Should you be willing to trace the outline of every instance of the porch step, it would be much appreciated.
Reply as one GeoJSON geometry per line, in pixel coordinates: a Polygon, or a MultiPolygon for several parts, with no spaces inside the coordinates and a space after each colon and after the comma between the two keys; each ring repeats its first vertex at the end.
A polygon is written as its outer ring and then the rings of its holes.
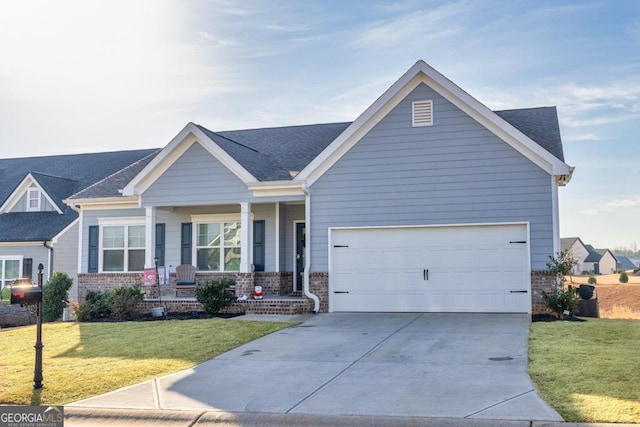
{"type": "Polygon", "coordinates": [[[264,315],[290,315],[310,313],[312,311],[311,300],[300,297],[274,296],[266,296],[261,300],[250,299],[236,302],[245,309],[245,314],[264,315]]]}

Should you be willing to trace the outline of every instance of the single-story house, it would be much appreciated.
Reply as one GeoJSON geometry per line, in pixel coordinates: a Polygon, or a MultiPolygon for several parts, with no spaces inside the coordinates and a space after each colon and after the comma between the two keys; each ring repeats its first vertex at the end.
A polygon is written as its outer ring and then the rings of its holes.
{"type": "Polygon", "coordinates": [[[629,270],[633,270],[637,268],[638,264],[634,263],[629,257],[620,255],[615,255],[615,256],[617,260],[617,268],[620,269],[629,270]]]}
{"type": "Polygon", "coordinates": [[[79,299],[85,291],[143,282],[142,271],[158,265],[169,270],[169,285],[162,285],[157,296],[148,288],[148,298],[159,298],[172,309],[194,307],[175,280],[175,268],[181,264],[195,265],[197,283],[223,275],[236,278],[236,293],[250,296],[255,285],[261,285],[272,307],[302,301],[306,311],[462,312],[533,312],[543,306],[539,291],[555,286],[554,278],[546,273],[547,258],[560,250],[557,188],[568,184],[574,169],[565,163],[555,106],[494,112],[424,62],[419,60],[353,122],[320,124],[217,132],[190,122],[158,152],[64,199],[65,204],[78,213],[78,261],[79,299]]]}
{"type": "Polygon", "coordinates": [[[75,282],[69,296],[77,299],[79,215],[73,208],[63,203],[63,199],[152,154],[158,150],[133,150],[129,151],[24,158],[0,159],[0,248],[0,288],[23,276],[36,282],[39,264],[43,265],[43,281],[47,281],[55,269],[67,272],[75,282]]]}
{"type": "Polygon", "coordinates": [[[578,237],[561,238],[561,246],[562,250],[568,250],[569,252],[577,262],[573,272],[577,275],[587,272],[592,272],[595,274],[611,274],[616,272],[618,268],[618,260],[614,254],[608,249],[595,249],[592,245],[586,244],[578,237]]]}

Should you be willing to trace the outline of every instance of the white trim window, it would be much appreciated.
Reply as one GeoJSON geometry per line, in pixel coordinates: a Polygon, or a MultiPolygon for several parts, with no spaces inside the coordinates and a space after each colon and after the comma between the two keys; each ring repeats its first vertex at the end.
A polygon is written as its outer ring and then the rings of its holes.
{"type": "Polygon", "coordinates": [[[194,225],[194,257],[196,261],[196,266],[199,271],[240,271],[241,255],[241,222],[239,218],[226,216],[212,215],[203,216],[195,215],[192,218],[194,225]]]}
{"type": "Polygon", "coordinates": [[[0,257],[0,290],[21,276],[22,266],[22,262],[23,258],[14,256],[12,257],[0,257]]]}
{"type": "Polygon", "coordinates": [[[118,219],[102,219],[99,221],[100,227],[100,272],[136,272],[144,270],[145,262],[145,226],[144,221],[137,218],[134,220],[123,218],[118,219]]]}
{"type": "Polygon", "coordinates": [[[30,187],[27,192],[26,205],[26,211],[40,211],[41,207],[41,194],[40,190],[36,187],[30,187]]]}

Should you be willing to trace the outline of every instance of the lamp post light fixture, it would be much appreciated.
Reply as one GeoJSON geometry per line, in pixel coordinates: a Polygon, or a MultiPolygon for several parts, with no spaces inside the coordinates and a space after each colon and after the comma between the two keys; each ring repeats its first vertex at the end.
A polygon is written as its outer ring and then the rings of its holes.
{"type": "MultiPolygon", "coordinates": [[[[36,344],[34,345],[35,351],[34,384],[33,389],[41,389],[43,386],[42,382],[43,378],[42,367],[42,349],[44,346],[42,342],[42,310],[43,306],[42,299],[41,297],[37,304],[36,344]]],[[[38,266],[38,286],[41,292],[43,289],[43,271],[44,267],[41,262],[38,266]]]]}

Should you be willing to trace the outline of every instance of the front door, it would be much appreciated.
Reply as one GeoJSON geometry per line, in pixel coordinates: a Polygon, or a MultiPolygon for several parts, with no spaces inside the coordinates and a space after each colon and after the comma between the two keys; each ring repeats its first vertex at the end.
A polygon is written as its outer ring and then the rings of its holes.
{"type": "Polygon", "coordinates": [[[305,248],[306,236],[305,234],[306,230],[304,222],[295,223],[295,248],[296,246],[295,259],[296,263],[294,278],[294,292],[301,291],[304,279],[305,257],[305,248]]]}

